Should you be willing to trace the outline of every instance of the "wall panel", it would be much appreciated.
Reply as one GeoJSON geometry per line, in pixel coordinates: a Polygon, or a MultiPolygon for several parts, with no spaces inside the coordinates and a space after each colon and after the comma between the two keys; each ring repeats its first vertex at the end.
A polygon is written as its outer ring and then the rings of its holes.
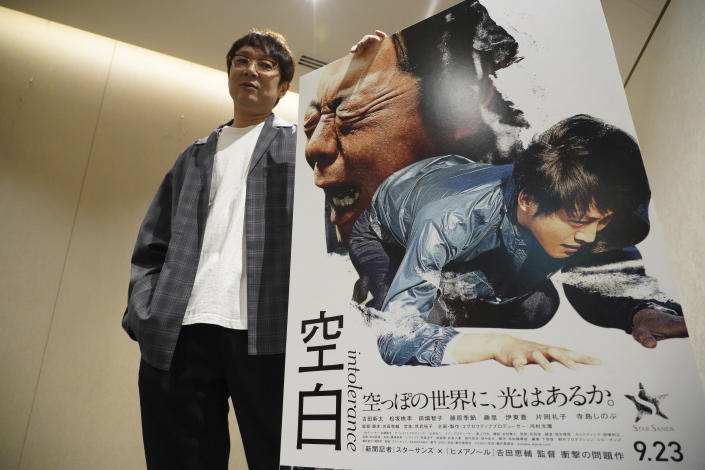
{"type": "Polygon", "coordinates": [[[93,36],[89,44],[84,41],[85,33],[5,9],[0,7],[0,110],[0,221],[0,262],[3,268],[0,280],[0,417],[0,468],[15,468],[19,459],[41,365],[74,218],[113,50],[114,42],[93,36]]]}
{"type": "Polygon", "coordinates": [[[653,196],[666,240],[666,245],[683,304],[701,376],[705,384],[705,317],[702,312],[705,301],[705,210],[705,193],[702,189],[705,179],[705,135],[702,130],[705,123],[705,44],[702,33],[705,29],[705,9],[701,0],[678,0],[670,3],[626,89],[653,192],[653,196]]]}

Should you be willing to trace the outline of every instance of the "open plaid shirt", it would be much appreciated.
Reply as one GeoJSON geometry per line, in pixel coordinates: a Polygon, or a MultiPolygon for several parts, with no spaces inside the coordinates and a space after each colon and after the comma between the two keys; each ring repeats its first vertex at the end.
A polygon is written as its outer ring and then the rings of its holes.
{"type": "MultiPolygon", "coordinates": [[[[207,215],[211,175],[220,130],[226,123],[214,130],[207,138],[199,139],[181,153],[161,184],[140,228],[131,262],[131,275],[128,293],[128,304],[122,320],[123,327],[131,337],[139,342],[142,358],[150,365],[165,370],[169,368],[197,270],[207,215]]],[[[285,346],[291,242],[291,225],[293,202],[296,126],[271,114],[267,119],[254,149],[247,178],[245,227],[247,267],[248,348],[249,354],[268,354],[283,353],[285,346]]]]}

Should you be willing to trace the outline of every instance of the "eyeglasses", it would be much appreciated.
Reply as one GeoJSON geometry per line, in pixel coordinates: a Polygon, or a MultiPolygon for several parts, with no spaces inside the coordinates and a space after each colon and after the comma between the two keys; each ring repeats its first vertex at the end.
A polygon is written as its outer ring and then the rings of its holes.
{"type": "Polygon", "coordinates": [[[231,67],[239,70],[248,69],[253,61],[257,72],[266,74],[275,72],[277,69],[277,62],[264,58],[252,58],[241,55],[235,55],[232,60],[231,67]]]}

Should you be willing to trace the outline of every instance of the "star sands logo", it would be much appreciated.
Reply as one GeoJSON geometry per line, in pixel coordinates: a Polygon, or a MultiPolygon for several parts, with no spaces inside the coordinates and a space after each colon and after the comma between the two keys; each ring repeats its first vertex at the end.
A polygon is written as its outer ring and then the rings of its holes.
{"type": "Polygon", "coordinates": [[[668,417],[660,410],[660,403],[669,394],[663,394],[654,396],[647,394],[642,383],[639,383],[639,391],[637,397],[627,394],[623,395],[627,398],[635,405],[637,411],[637,415],[635,419],[635,423],[640,421],[644,415],[656,415],[668,420],[668,417]]]}

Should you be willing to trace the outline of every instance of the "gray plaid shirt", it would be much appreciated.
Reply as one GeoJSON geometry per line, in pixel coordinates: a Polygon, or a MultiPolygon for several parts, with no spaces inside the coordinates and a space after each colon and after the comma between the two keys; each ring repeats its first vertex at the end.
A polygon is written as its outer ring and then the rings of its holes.
{"type": "MultiPolygon", "coordinates": [[[[161,184],[140,228],[131,262],[131,275],[128,293],[128,304],[122,320],[123,327],[139,344],[143,360],[154,367],[167,370],[170,365],[197,270],[207,215],[212,168],[220,129],[231,123],[226,123],[215,130],[206,138],[198,140],[181,153],[161,184]]],[[[247,177],[245,227],[247,266],[248,348],[249,354],[268,354],[283,353],[285,346],[290,258],[296,136],[296,126],[272,115],[267,118],[255,147],[247,177]]]]}

